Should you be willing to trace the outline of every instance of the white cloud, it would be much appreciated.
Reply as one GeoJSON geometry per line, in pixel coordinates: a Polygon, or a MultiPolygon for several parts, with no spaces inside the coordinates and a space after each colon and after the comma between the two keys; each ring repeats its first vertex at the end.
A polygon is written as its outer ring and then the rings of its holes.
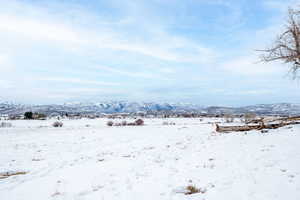
{"type": "Polygon", "coordinates": [[[175,74],[176,72],[176,70],[172,68],[168,67],[165,67],[158,70],[162,73],[169,74],[175,74]]]}
{"type": "MultiPolygon", "coordinates": [[[[11,40],[22,40],[22,37],[28,38],[39,43],[50,43],[55,42],[61,46],[72,51],[75,49],[81,53],[87,52],[92,50],[97,51],[100,49],[106,49],[131,52],[141,54],[159,59],[168,61],[206,63],[214,59],[215,55],[214,51],[208,48],[182,37],[170,34],[160,26],[156,26],[152,24],[145,28],[145,32],[136,34],[131,30],[131,26],[127,27],[125,26],[121,29],[116,29],[114,23],[110,24],[104,20],[100,23],[93,21],[86,22],[90,24],[96,23],[99,26],[88,26],[89,28],[72,23],[68,20],[69,16],[59,16],[51,15],[47,13],[43,14],[39,12],[40,7],[28,7],[24,6],[24,11],[20,14],[15,12],[13,9],[3,14],[0,14],[0,32],[12,35],[12,33],[18,35],[11,40]],[[37,10],[39,18],[33,17],[26,13],[26,9],[31,12],[37,10]],[[143,34],[150,35],[151,37],[143,38],[143,34]],[[132,31],[132,35],[127,33],[132,31]],[[100,25],[106,24],[101,27],[100,25]]],[[[96,16],[88,19],[92,20],[98,20],[96,16]]],[[[85,13],[79,13],[84,16],[77,16],[84,18],[85,13]]],[[[134,25],[139,27],[139,24],[134,25]]]]}
{"type": "Polygon", "coordinates": [[[164,80],[171,80],[165,77],[159,76],[161,75],[154,74],[148,71],[149,72],[132,72],[124,70],[116,69],[111,67],[105,66],[101,65],[103,66],[97,66],[97,68],[102,70],[118,74],[123,75],[130,77],[137,78],[155,79],[164,80]]]}
{"type": "Polygon", "coordinates": [[[120,83],[110,82],[99,81],[91,80],[87,80],[76,78],[57,77],[56,77],[46,77],[38,80],[43,81],[60,82],[69,83],[86,84],[93,85],[98,86],[96,85],[109,86],[116,86],[120,85],[120,83]]]}
{"type": "Polygon", "coordinates": [[[236,74],[248,76],[267,75],[281,74],[285,73],[284,70],[283,66],[278,63],[264,63],[260,62],[258,57],[252,56],[243,56],[241,57],[233,58],[232,60],[226,61],[221,65],[221,69],[231,73],[236,74]]]}
{"type": "Polygon", "coordinates": [[[32,19],[29,19],[12,15],[0,15],[0,30],[2,31],[11,32],[23,35],[32,39],[37,40],[46,40],[64,42],[68,42],[77,43],[81,41],[79,36],[72,30],[58,23],[56,24],[52,24],[32,19]]]}
{"type": "Polygon", "coordinates": [[[0,80],[0,89],[10,89],[14,87],[13,83],[10,81],[4,80],[0,80]]]}
{"type": "MultiPolygon", "coordinates": [[[[233,84],[237,75],[253,78],[251,84],[258,86],[255,82],[257,76],[263,77],[269,75],[286,74],[286,68],[276,63],[265,64],[257,63],[258,58],[251,53],[244,53],[250,49],[264,48],[266,41],[271,42],[276,31],[280,31],[278,26],[282,13],[278,11],[279,4],[286,1],[269,1],[266,5],[280,15],[275,17],[270,26],[260,30],[255,29],[263,24],[269,24],[269,20],[259,16],[263,21],[254,27],[242,25],[255,19],[246,19],[248,13],[244,13],[243,5],[248,5],[244,1],[240,2],[222,0],[206,1],[190,1],[186,2],[179,0],[172,2],[154,1],[107,1],[120,7],[110,13],[100,9],[92,9],[85,7],[86,3],[73,6],[74,1],[34,1],[8,0],[0,6],[0,68],[0,73],[5,70],[13,73],[7,73],[7,81],[2,80],[1,84],[8,85],[12,83],[19,88],[17,92],[13,91],[11,96],[18,96],[22,99],[25,94],[34,93],[26,98],[39,99],[45,96],[62,99],[81,97],[81,94],[98,95],[134,95],[144,97],[143,92],[147,86],[159,88],[163,86],[167,89],[157,92],[162,96],[169,90],[182,83],[191,85],[195,88],[199,88],[200,82],[209,91],[216,85],[220,84],[220,79],[225,80],[233,84]],[[209,4],[209,9],[214,7],[220,12],[215,15],[206,14],[209,18],[203,18],[193,6],[199,6],[209,4]],[[119,86],[123,88],[129,88],[133,85],[141,90],[133,94],[129,94],[124,91],[100,86],[119,86]],[[111,78],[107,81],[87,80],[88,76],[97,77],[111,78]],[[129,77],[142,83],[134,85],[132,81],[128,82],[129,77]],[[56,86],[49,88],[43,81],[47,81],[56,86]],[[37,82],[45,84],[39,85],[39,90],[33,89],[37,82]],[[173,13],[179,13],[184,16],[177,16],[173,13]],[[127,11],[122,5],[130,7],[127,11]],[[223,42],[223,36],[229,40],[223,42]],[[65,89],[72,84],[72,89],[65,89]],[[80,78],[72,78],[72,74],[80,78]],[[197,81],[194,77],[201,77],[197,81]]],[[[197,89],[184,89],[175,91],[188,92],[192,95],[202,95],[197,89]]],[[[243,94],[255,94],[255,89],[246,91],[243,94]]],[[[251,13],[251,17],[256,17],[255,13],[251,13]]]]}
{"type": "Polygon", "coordinates": [[[1,72],[3,76],[3,73],[5,73],[9,72],[13,70],[13,63],[11,61],[11,57],[7,54],[1,54],[0,52],[0,74],[1,72]]]}
{"type": "Polygon", "coordinates": [[[254,90],[250,90],[236,91],[235,92],[229,91],[225,92],[225,95],[236,96],[236,95],[249,96],[255,96],[264,95],[273,94],[274,92],[273,90],[261,89],[252,89],[254,90]]]}
{"type": "Polygon", "coordinates": [[[263,5],[267,8],[272,10],[276,9],[274,10],[280,10],[278,11],[283,12],[285,13],[287,11],[288,7],[292,7],[299,6],[299,0],[265,0],[264,2],[263,0],[263,5]]]}

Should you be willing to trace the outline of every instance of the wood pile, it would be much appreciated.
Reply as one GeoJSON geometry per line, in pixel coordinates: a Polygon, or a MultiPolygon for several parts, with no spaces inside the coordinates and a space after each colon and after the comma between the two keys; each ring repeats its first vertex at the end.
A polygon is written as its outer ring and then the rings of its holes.
{"type": "Polygon", "coordinates": [[[269,119],[271,118],[266,118],[256,119],[251,121],[251,125],[248,123],[244,125],[236,126],[221,126],[217,124],[216,125],[216,131],[226,133],[226,132],[247,131],[255,130],[272,129],[276,129],[285,126],[291,125],[300,124],[300,118],[299,116],[297,117],[291,117],[279,118],[275,118],[269,119]]]}

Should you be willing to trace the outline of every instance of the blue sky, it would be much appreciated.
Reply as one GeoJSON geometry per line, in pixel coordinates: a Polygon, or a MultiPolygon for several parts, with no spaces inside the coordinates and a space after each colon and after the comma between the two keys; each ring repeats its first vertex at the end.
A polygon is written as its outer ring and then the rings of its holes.
{"type": "Polygon", "coordinates": [[[300,103],[300,86],[298,81],[293,81],[287,74],[289,67],[280,63],[259,64],[256,50],[268,46],[283,27],[288,7],[300,1],[292,0],[129,0],[0,0],[1,5],[0,10],[0,99],[24,103],[61,103],[69,101],[97,101],[116,100],[174,102],[189,102],[204,105],[246,105],[250,104],[286,102],[300,103]]]}

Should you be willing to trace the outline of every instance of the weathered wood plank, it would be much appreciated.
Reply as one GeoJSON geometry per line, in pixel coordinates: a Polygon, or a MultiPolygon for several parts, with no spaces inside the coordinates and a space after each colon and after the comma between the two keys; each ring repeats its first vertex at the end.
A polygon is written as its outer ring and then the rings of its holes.
{"type": "Polygon", "coordinates": [[[220,125],[216,124],[216,131],[219,132],[232,132],[237,131],[235,132],[242,131],[258,130],[267,129],[274,129],[289,125],[291,125],[300,124],[300,122],[298,121],[286,122],[282,121],[279,123],[266,124],[262,123],[257,125],[251,125],[233,126],[218,126],[220,125]]]}

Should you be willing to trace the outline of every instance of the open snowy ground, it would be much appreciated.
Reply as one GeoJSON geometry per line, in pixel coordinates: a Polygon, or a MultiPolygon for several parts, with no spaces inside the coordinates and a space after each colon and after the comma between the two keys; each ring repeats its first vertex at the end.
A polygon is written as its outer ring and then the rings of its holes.
{"type": "Polygon", "coordinates": [[[62,199],[71,200],[172,200],[195,199],[218,200],[222,199],[235,200],[300,200],[300,126],[286,127],[264,133],[253,131],[246,133],[214,134],[212,125],[207,123],[209,119],[202,121],[198,119],[145,119],[145,127],[107,127],[105,118],[95,120],[64,120],[63,128],[54,128],[50,126],[54,121],[11,121],[13,128],[0,128],[0,172],[14,171],[23,171],[27,174],[12,176],[0,180],[0,200],[45,200],[49,199],[58,200],[62,199]],[[191,195],[184,195],[184,188],[189,185],[193,185],[201,189],[202,193],[198,193],[191,195]],[[175,122],[177,125],[163,126],[163,121],[175,122]]]}

